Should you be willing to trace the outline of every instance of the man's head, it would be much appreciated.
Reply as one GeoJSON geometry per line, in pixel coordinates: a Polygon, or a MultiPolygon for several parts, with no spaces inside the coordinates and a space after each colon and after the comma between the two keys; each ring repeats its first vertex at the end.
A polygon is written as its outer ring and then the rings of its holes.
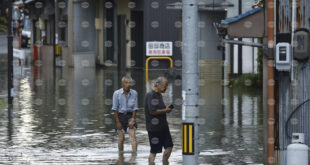
{"type": "Polygon", "coordinates": [[[155,81],[154,85],[154,89],[156,89],[156,91],[160,93],[164,93],[166,90],[168,86],[168,80],[164,77],[158,77],[155,81]]]}
{"type": "Polygon", "coordinates": [[[132,78],[129,76],[124,76],[122,79],[122,86],[124,91],[129,92],[132,84],[132,78]]]}

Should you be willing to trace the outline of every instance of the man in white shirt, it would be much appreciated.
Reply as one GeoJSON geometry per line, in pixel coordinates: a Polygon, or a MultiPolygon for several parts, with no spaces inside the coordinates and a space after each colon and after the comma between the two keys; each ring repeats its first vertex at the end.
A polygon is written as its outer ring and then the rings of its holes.
{"type": "Polygon", "coordinates": [[[137,145],[135,131],[137,129],[137,125],[135,120],[136,114],[137,109],[138,111],[138,99],[137,97],[138,95],[136,91],[132,89],[130,89],[131,87],[132,82],[132,78],[128,76],[124,76],[122,79],[122,88],[118,90],[115,91],[113,95],[113,103],[112,110],[114,111],[116,128],[118,133],[118,148],[121,153],[123,150],[124,137],[124,133],[126,133],[128,128],[129,135],[131,139],[132,149],[133,153],[137,151],[137,145]]]}

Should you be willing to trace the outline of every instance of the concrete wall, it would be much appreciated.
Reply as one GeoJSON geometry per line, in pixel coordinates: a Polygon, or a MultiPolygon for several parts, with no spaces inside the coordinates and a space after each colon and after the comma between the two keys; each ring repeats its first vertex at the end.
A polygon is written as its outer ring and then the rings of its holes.
{"type": "Polygon", "coordinates": [[[222,60],[222,50],[218,48],[221,45],[219,36],[216,34],[216,30],[213,26],[214,21],[219,23],[221,20],[225,19],[226,13],[225,11],[218,12],[212,11],[200,11],[199,14],[199,21],[205,23],[205,26],[199,28],[199,40],[202,41],[202,45],[199,46],[199,49],[200,59],[213,59],[222,60]]]}
{"type": "Polygon", "coordinates": [[[206,81],[215,82],[221,82],[222,78],[222,60],[214,59],[201,59],[200,62],[200,78],[206,81]]]}
{"type": "Polygon", "coordinates": [[[83,1],[74,0],[73,3],[73,50],[74,66],[77,67],[77,65],[82,65],[82,62],[84,67],[94,67],[95,65],[95,60],[97,48],[96,33],[95,25],[96,11],[96,1],[91,0],[87,0],[83,1]]]}
{"type": "Polygon", "coordinates": [[[87,0],[83,1],[74,0],[73,3],[73,42],[73,51],[74,53],[85,52],[95,53],[96,51],[96,46],[97,44],[95,38],[96,40],[95,20],[96,16],[96,12],[95,8],[96,4],[96,1],[91,0],[87,0]],[[86,4],[86,3],[88,3],[88,8],[86,4]]]}
{"type": "MultiPolygon", "coordinates": [[[[130,0],[117,0],[117,14],[120,15],[126,15],[126,18],[129,22],[131,17],[130,12],[131,14],[130,9],[128,6],[128,2],[129,4],[130,0]]],[[[126,67],[129,68],[130,68],[131,64],[131,49],[129,44],[126,44],[126,67]]],[[[126,26],[126,40],[129,41],[131,40],[131,30],[129,26],[126,26]]]]}
{"type": "Polygon", "coordinates": [[[199,20],[200,22],[205,24],[205,26],[200,26],[199,31],[199,39],[200,43],[199,45],[200,67],[201,76],[204,80],[213,81],[221,81],[222,79],[222,71],[223,51],[220,47],[221,45],[219,36],[216,34],[216,30],[213,25],[214,22],[219,22],[224,19],[226,18],[226,12],[224,11],[200,11],[199,14],[199,20]]]}

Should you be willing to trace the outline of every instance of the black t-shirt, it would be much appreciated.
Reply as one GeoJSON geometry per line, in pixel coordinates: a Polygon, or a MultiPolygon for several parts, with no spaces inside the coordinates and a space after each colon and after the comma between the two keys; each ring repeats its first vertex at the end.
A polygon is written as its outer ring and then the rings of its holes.
{"type": "Polygon", "coordinates": [[[160,131],[164,130],[168,128],[168,124],[166,114],[160,115],[155,115],[157,116],[152,115],[152,112],[154,112],[158,109],[165,109],[166,107],[163,101],[162,95],[159,93],[157,93],[153,90],[146,94],[144,107],[145,113],[146,125],[147,131],[160,131]]]}

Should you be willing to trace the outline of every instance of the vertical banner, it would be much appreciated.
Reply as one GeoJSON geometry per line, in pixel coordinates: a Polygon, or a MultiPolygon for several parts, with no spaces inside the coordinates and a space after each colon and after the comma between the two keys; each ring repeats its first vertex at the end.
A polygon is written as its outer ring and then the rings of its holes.
{"type": "Polygon", "coordinates": [[[183,123],[182,134],[183,138],[182,137],[183,141],[183,148],[182,150],[184,155],[194,155],[194,123],[183,123]]]}

